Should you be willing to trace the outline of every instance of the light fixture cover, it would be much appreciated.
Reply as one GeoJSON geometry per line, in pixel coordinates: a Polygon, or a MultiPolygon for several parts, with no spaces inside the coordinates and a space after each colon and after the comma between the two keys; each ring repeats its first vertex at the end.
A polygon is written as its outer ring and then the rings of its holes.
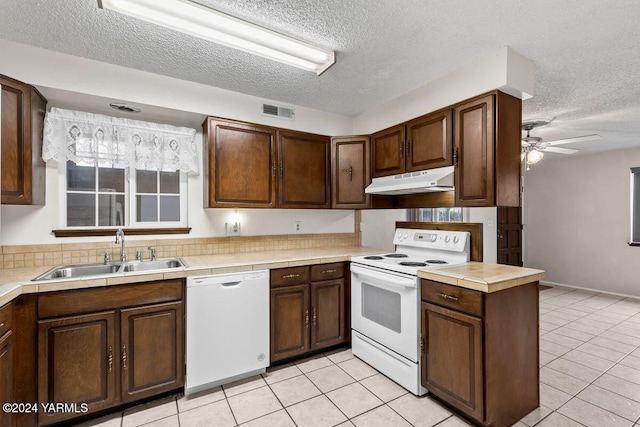
{"type": "Polygon", "coordinates": [[[535,149],[531,149],[527,154],[527,164],[534,164],[538,162],[543,158],[544,154],[542,151],[539,151],[535,149]]]}
{"type": "Polygon", "coordinates": [[[192,2],[184,0],[98,0],[99,8],[110,10],[220,44],[310,71],[315,72],[319,75],[335,63],[335,52],[313,46],[309,44],[258,26],[192,2]]]}

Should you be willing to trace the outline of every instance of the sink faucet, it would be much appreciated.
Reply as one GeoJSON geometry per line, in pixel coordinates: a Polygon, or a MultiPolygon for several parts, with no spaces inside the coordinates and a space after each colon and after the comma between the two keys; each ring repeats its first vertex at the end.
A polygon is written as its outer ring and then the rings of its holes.
{"type": "Polygon", "coordinates": [[[120,261],[122,262],[126,262],[125,246],[125,242],[124,233],[121,227],[116,232],[115,244],[121,243],[121,248],[120,261]]]}

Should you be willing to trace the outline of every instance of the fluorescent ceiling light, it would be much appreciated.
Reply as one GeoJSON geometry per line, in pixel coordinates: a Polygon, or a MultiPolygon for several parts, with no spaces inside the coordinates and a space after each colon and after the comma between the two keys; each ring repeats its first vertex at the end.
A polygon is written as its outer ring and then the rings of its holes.
{"type": "Polygon", "coordinates": [[[333,51],[319,48],[222,13],[195,3],[185,0],[98,0],[99,8],[110,10],[201,38],[303,69],[315,72],[319,75],[335,63],[335,55],[333,51]]]}

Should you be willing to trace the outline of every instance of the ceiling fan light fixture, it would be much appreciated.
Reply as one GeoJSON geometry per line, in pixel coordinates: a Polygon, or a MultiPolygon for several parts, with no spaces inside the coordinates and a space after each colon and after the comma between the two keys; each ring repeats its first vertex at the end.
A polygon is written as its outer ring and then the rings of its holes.
{"type": "Polygon", "coordinates": [[[534,164],[539,162],[544,156],[543,152],[536,149],[533,149],[528,152],[526,157],[527,157],[526,161],[528,165],[534,164]]]}
{"type": "Polygon", "coordinates": [[[107,9],[148,22],[233,48],[309,71],[315,72],[319,75],[335,63],[335,52],[309,44],[186,0],[98,0],[98,6],[102,9],[107,9]]]}

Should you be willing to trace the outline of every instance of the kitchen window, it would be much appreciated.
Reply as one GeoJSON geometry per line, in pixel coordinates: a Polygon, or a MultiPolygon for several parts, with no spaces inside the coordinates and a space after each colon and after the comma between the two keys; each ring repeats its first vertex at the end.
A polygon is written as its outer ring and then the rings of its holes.
{"type": "MultiPolygon", "coordinates": [[[[121,227],[174,229],[177,233],[187,225],[187,172],[198,172],[194,129],[113,117],[83,112],[52,108],[45,118],[43,149],[43,160],[57,160],[60,195],[60,225],[63,229],[74,230],[121,227]]],[[[66,230],[54,230],[57,236],[66,230]]]]}
{"type": "Polygon", "coordinates": [[[463,222],[463,208],[457,207],[453,207],[451,208],[428,208],[408,209],[408,221],[425,222],[463,222]]]}

